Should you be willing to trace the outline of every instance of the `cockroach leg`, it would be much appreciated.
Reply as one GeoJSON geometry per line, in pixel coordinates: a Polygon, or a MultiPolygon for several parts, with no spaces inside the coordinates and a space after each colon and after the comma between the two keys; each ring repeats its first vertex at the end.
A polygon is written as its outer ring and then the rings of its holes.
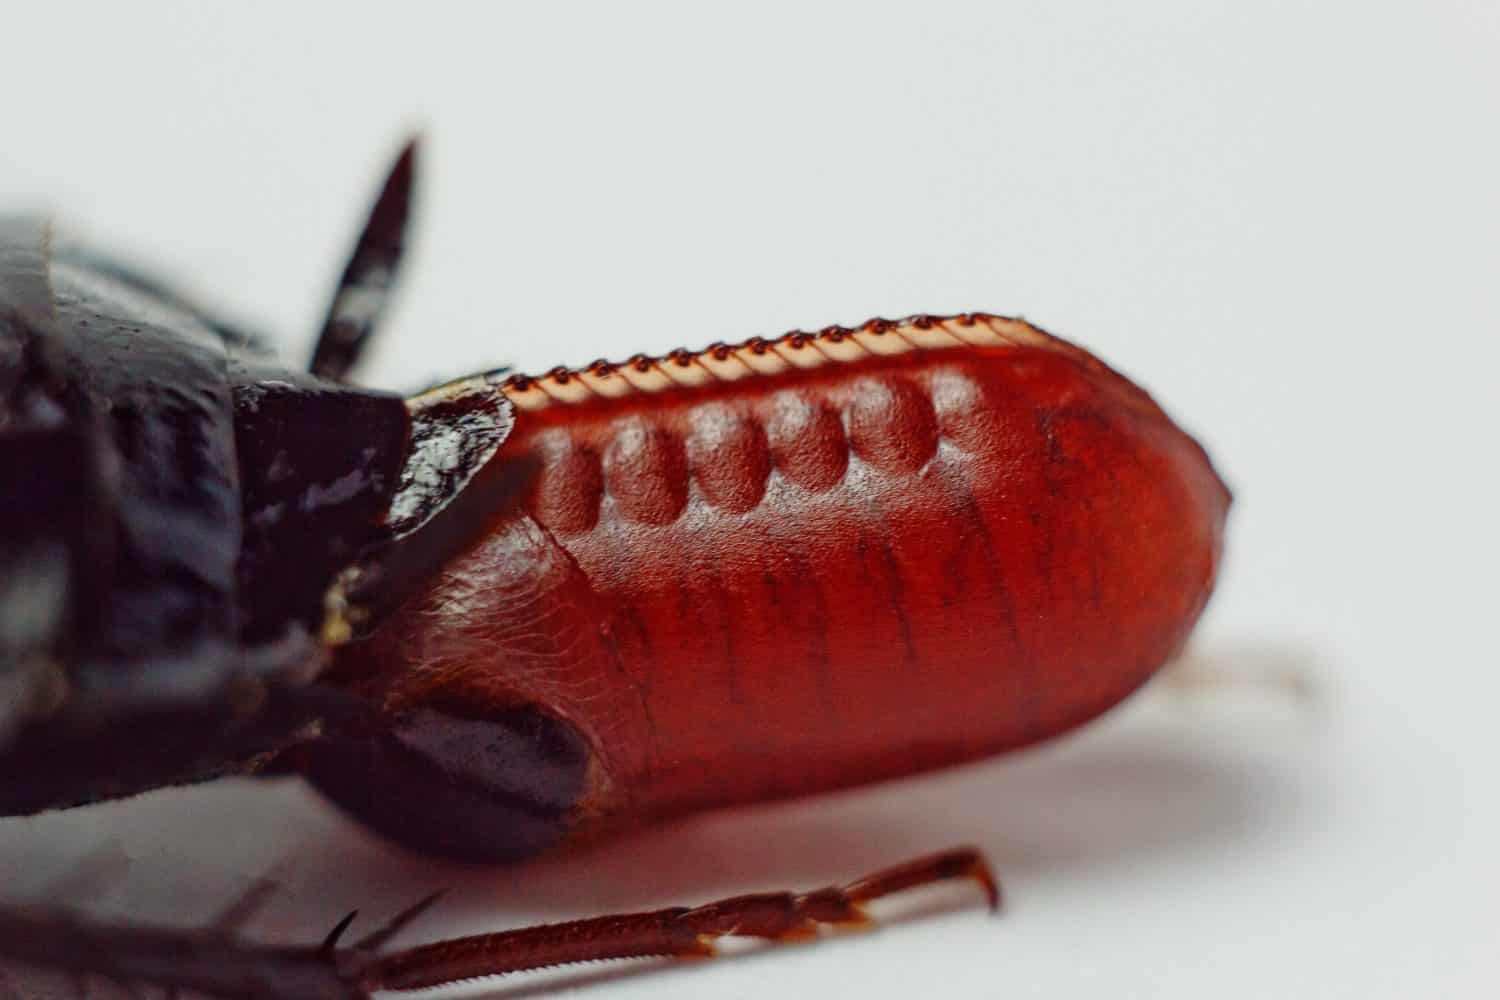
{"type": "Polygon", "coordinates": [[[1240,692],[1265,695],[1281,700],[1298,709],[1316,709],[1326,696],[1315,664],[1305,653],[1280,648],[1249,646],[1211,655],[1191,651],[1167,664],[1159,671],[1158,681],[1162,689],[1187,702],[1207,695],[1240,692]]]}
{"type": "Polygon", "coordinates": [[[309,367],[313,375],[332,380],[344,380],[360,358],[389,301],[404,248],[405,234],[409,217],[418,141],[413,139],[406,144],[387,177],[339,283],[320,332],[309,367]]]}
{"type": "MultiPolygon", "coordinates": [[[[372,953],[376,952],[398,933],[415,921],[442,898],[446,890],[440,890],[430,894],[391,918],[382,926],[358,941],[354,947],[357,952],[372,953]]],[[[352,914],[338,926],[323,947],[331,950],[342,928],[346,928],[354,915],[352,914]]]]}
{"type": "Polygon", "coordinates": [[[718,937],[735,936],[781,941],[816,937],[826,927],[868,925],[867,902],[906,890],[957,878],[978,882],[992,909],[999,908],[1000,890],[986,859],[974,848],[957,848],[874,873],[851,883],[800,894],[781,892],[737,896],[704,905],[601,917],[447,940],[381,955],[381,948],[436,902],[441,893],[419,901],[352,945],[338,944],[356,915],[344,917],[318,947],[259,946],[227,932],[264,898],[266,882],[255,886],[209,929],[197,930],[102,924],[43,910],[0,910],[0,958],[68,974],[83,997],[87,978],[102,978],[140,998],[139,984],[164,987],[169,997],[188,989],[225,1000],[365,1000],[375,991],[424,989],[463,980],[579,962],[640,957],[710,957],[718,937]]]}
{"type": "Polygon", "coordinates": [[[968,879],[977,883],[983,891],[991,912],[998,912],[1002,901],[1000,886],[987,860],[981,852],[971,847],[960,847],[891,867],[844,886],[843,892],[855,903],[866,902],[910,889],[953,879],[968,879]]]}
{"type": "Polygon", "coordinates": [[[840,887],[830,887],[803,894],[779,892],[737,896],[693,908],[680,907],[572,921],[447,940],[375,958],[360,972],[360,985],[367,990],[413,990],[439,986],[456,981],[579,962],[640,957],[707,957],[715,954],[713,941],[727,935],[778,941],[815,937],[823,927],[869,924],[865,903],[906,890],[951,879],[971,879],[980,885],[993,911],[1000,905],[999,885],[981,852],[965,846],[883,870],[840,887]]]}

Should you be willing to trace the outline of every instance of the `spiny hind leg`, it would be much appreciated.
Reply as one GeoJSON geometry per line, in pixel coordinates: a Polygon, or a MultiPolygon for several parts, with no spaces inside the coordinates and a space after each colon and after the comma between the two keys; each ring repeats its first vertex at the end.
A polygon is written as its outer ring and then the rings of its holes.
{"type": "Polygon", "coordinates": [[[888,868],[847,884],[804,893],[776,892],[737,896],[698,906],[607,916],[442,941],[375,958],[361,972],[364,989],[422,989],[462,980],[577,962],[638,957],[705,957],[714,954],[714,940],[726,936],[744,936],[776,941],[811,937],[827,926],[868,924],[865,903],[905,890],[957,878],[979,883],[993,911],[1000,905],[999,886],[987,861],[975,848],[954,849],[888,868]]]}

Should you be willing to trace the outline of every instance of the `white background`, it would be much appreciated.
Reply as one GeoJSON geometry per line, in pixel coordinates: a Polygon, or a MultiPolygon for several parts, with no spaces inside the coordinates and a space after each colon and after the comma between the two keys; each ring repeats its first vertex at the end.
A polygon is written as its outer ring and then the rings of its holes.
{"type": "MultiPolygon", "coordinates": [[[[0,79],[0,195],[11,208],[53,208],[72,229],[146,259],[303,352],[385,161],[410,129],[425,133],[421,213],[401,304],[366,377],[399,388],[509,360],[525,370],[919,311],[1017,313],[1092,348],[1139,380],[1208,445],[1237,495],[1226,574],[1193,648],[1199,668],[1242,677],[1182,699],[1151,691],[1082,734],[1023,756],[873,790],[701,820],[576,857],[486,874],[412,860],[356,831],[296,787],[251,784],[161,794],[83,813],[0,823],[0,893],[10,901],[69,895],[104,915],[196,922],[267,872],[284,886],[252,931],[275,941],[315,937],[352,905],[376,915],[443,884],[456,890],[419,936],[704,899],[731,891],[818,885],[955,841],[984,845],[1006,879],[1009,908],[988,920],[960,890],[880,912],[913,917],[876,934],[681,969],[582,969],[546,979],[588,997],[1215,997],[1492,997],[1500,983],[1500,820],[1494,497],[1500,266],[1500,7],[1491,2],[1185,2],[1137,4],[710,5],[649,3],[416,7],[401,16],[354,4],[36,6],[7,15],[0,79]],[[1317,686],[1306,705],[1255,679],[1290,671],[1317,686]],[[54,881],[84,858],[101,875],[63,892],[54,881]]],[[[532,996],[531,979],[485,989],[532,996]]]]}

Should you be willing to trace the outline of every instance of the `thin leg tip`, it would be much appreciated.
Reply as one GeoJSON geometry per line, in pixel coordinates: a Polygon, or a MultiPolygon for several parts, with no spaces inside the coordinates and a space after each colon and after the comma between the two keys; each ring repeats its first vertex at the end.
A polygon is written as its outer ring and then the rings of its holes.
{"type": "Polygon", "coordinates": [[[354,909],[345,915],[326,935],[318,950],[319,954],[327,956],[331,955],[336,951],[339,941],[358,916],[358,909],[354,909]]]}
{"type": "Polygon", "coordinates": [[[982,850],[970,844],[940,853],[933,859],[932,868],[938,878],[964,878],[971,879],[978,884],[984,894],[990,913],[997,913],[1002,906],[1003,896],[1001,885],[988,859],[982,850]]]}
{"type": "Polygon", "coordinates": [[[426,141],[424,133],[418,131],[413,131],[407,135],[400,149],[392,173],[397,171],[410,172],[414,169],[415,163],[426,141]]]}
{"type": "Polygon", "coordinates": [[[980,885],[985,897],[989,911],[993,914],[999,914],[1003,903],[1003,893],[1001,885],[988,860],[982,853],[975,850],[970,876],[980,885]]]}

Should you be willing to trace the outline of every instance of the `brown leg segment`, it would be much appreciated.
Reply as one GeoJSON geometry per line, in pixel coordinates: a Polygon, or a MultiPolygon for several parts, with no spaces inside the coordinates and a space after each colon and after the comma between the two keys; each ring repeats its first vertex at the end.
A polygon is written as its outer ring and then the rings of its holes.
{"type": "Polygon", "coordinates": [[[362,972],[360,985],[367,990],[404,990],[428,988],[462,980],[577,962],[649,956],[712,956],[714,938],[731,935],[777,940],[815,936],[820,925],[856,925],[870,922],[862,904],[897,892],[950,879],[973,879],[983,888],[992,911],[1000,905],[999,887],[985,858],[974,848],[958,848],[877,872],[842,887],[830,887],[801,895],[785,892],[738,896],[694,908],[677,907],[633,914],[600,917],[443,941],[376,958],[362,972]]]}

